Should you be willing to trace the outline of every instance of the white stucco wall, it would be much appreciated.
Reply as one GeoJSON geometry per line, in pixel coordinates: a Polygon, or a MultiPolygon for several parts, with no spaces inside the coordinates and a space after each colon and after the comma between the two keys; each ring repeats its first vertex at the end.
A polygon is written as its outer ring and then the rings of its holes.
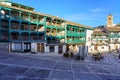
{"type": "Polygon", "coordinates": [[[67,52],[66,51],[66,45],[63,45],[63,53],[67,52]]]}
{"type": "Polygon", "coordinates": [[[44,44],[45,48],[45,53],[49,53],[49,46],[46,46],[46,43],[44,44]]]}
{"type": "Polygon", "coordinates": [[[58,46],[54,46],[54,52],[57,53],[58,53],[58,46]]]}
{"type": "Polygon", "coordinates": [[[119,50],[120,48],[120,44],[109,44],[110,46],[110,50],[112,50],[116,49],[116,47],[117,45],[119,50]]]}
{"type": "Polygon", "coordinates": [[[37,52],[37,43],[31,43],[31,52],[37,52]]]}
{"type": "Polygon", "coordinates": [[[91,39],[91,35],[93,32],[93,30],[86,30],[86,46],[88,46],[88,53],[91,49],[90,50],[91,47],[91,41],[92,43],[91,39]],[[90,41],[89,39],[90,37],[90,41]]]}
{"type": "Polygon", "coordinates": [[[7,2],[0,2],[2,4],[3,4],[11,6],[11,3],[7,2]]]}
{"type": "Polygon", "coordinates": [[[109,51],[109,46],[103,46],[105,45],[101,46],[98,46],[98,50],[101,52],[104,52],[109,51]]]}
{"type": "Polygon", "coordinates": [[[2,42],[0,44],[0,51],[6,51],[7,53],[8,49],[8,45],[10,44],[2,42]]]}
{"type": "Polygon", "coordinates": [[[88,49],[88,53],[92,53],[94,50],[94,46],[90,46],[88,49]]]}
{"type": "Polygon", "coordinates": [[[22,43],[11,43],[11,50],[22,50],[21,46],[22,47],[23,46],[22,43]]]}
{"type": "MultiPolygon", "coordinates": [[[[109,46],[105,46],[104,45],[96,47],[99,49],[96,49],[100,51],[100,52],[104,52],[109,51],[109,46]]],[[[88,52],[90,53],[94,53],[92,52],[97,51],[95,50],[94,49],[94,45],[90,47],[88,52]]]]}
{"type": "Polygon", "coordinates": [[[114,50],[115,48],[114,44],[109,44],[110,48],[110,50],[114,50]]]}

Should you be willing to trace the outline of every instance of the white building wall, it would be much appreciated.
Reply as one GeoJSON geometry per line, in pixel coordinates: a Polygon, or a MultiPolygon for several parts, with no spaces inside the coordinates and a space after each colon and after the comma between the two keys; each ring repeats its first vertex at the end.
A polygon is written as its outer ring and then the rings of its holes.
{"type": "Polygon", "coordinates": [[[46,43],[44,44],[45,48],[45,53],[49,53],[49,46],[46,46],[46,43]]]}
{"type": "Polygon", "coordinates": [[[58,53],[58,46],[54,46],[54,52],[57,53],[58,53]]]}
{"type": "Polygon", "coordinates": [[[91,50],[90,47],[91,49],[91,41],[92,43],[91,39],[91,35],[93,32],[93,30],[87,30],[86,33],[86,46],[88,46],[88,52],[92,51],[91,50]]]}
{"type": "Polygon", "coordinates": [[[119,47],[117,48],[120,49],[120,44],[115,44],[119,47]]]}
{"type": "Polygon", "coordinates": [[[66,45],[63,45],[63,53],[67,52],[66,51],[66,45]]]}
{"type": "Polygon", "coordinates": [[[109,44],[110,48],[110,51],[115,49],[115,48],[114,44],[109,44]]]}
{"type": "Polygon", "coordinates": [[[98,46],[99,53],[100,52],[104,52],[109,51],[109,46],[103,46],[105,45],[101,46],[98,46]]]}
{"type": "Polygon", "coordinates": [[[22,50],[22,48],[23,44],[21,43],[11,43],[11,50],[22,50]]]}
{"type": "Polygon", "coordinates": [[[12,46],[11,50],[14,50],[14,43],[11,43],[11,48],[12,46]]]}
{"type": "Polygon", "coordinates": [[[94,46],[90,46],[88,49],[88,53],[90,53],[94,52],[94,46]]]}
{"type": "Polygon", "coordinates": [[[5,51],[6,53],[9,49],[8,50],[9,43],[7,43],[1,42],[0,45],[0,51],[5,51]]]}
{"type": "Polygon", "coordinates": [[[11,6],[11,3],[7,2],[0,2],[2,4],[3,4],[11,6]]]}
{"type": "Polygon", "coordinates": [[[37,52],[37,43],[31,43],[31,52],[37,52]]]}
{"type": "Polygon", "coordinates": [[[110,49],[111,51],[117,49],[115,48],[120,49],[120,44],[108,44],[110,45],[110,49]],[[117,46],[117,47],[116,48],[116,46],[117,46]]]}
{"type": "MultiPolygon", "coordinates": [[[[104,46],[100,46],[96,47],[99,49],[97,49],[98,51],[103,52],[109,51],[109,46],[106,46],[102,45],[104,46]]],[[[90,47],[89,50],[90,50],[89,53],[94,53],[96,50],[94,50],[95,45],[94,47],[94,45],[90,47]]]]}

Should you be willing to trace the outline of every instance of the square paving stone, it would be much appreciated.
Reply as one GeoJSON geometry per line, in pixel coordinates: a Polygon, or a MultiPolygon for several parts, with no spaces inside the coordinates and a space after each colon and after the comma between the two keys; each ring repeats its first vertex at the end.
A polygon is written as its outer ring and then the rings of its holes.
{"type": "Polygon", "coordinates": [[[100,80],[93,74],[89,74],[91,73],[87,74],[89,73],[75,73],[75,79],[78,80],[100,80]]]}
{"type": "Polygon", "coordinates": [[[120,80],[120,76],[110,75],[106,75],[100,74],[98,75],[101,79],[102,80],[120,80]]]}
{"type": "Polygon", "coordinates": [[[50,80],[74,80],[73,77],[73,73],[72,72],[62,71],[53,71],[51,75],[50,80]]]}
{"type": "Polygon", "coordinates": [[[50,70],[40,69],[31,69],[24,74],[27,78],[28,77],[41,78],[48,78],[49,76],[50,70]]]}
{"type": "Polygon", "coordinates": [[[39,61],[39,63],[34,66],[39,68],[41,67],[46,68],[53,68],[53,67],[55,63],[55,61],[43,60],[45,61],[39,61]]]}
{"type": "Polygon", "coordinates": [[[6,67],[9,67],[6,65],[1,65],[0,63],[0,70],[6,67]]]}
{"type": "Polygon", "coordinates": [[[54,69],[65,70],[71,70],[71,64],[69,63],[58,62],[55,66],[54,69]],[[62,63],[63,63],[63,64],[62,65],[62,63]]]}
{"type": "Polygon", "coordinates": [[[33,65],[38,63],[38,61],[36,60],[27,59],[25,60],[24,60],[16,64],[16,65],[20,65],[29,67],[33,66],[33,65]]]}
{"type": "Polygon", "coordinates": [[[95,73],[108,73],[109,75],[110,72],[102,67],[101,65],[97,66],[99,65],[89,65],[90,69],[95,73]]]}
{"type": "Polygon", "coordinates": [[[35,78],[25,77],[18,80],[50,80],[48,79],[37,79],[35,78]]]}
{"type": "Polygon", "coordinates": [[[82,68],[86,67],[86,65],[82,63],[76,64],[75,63],[71,65],[74,67],[82,67],[82,68]]]}
{"type": "Polygon", "coordinates": [[[9,67],[5,69],[1,71],[0,70],[0,75],[3,76],[16,76],[21,75],[29,68],[19,67],[9,67]]]}
{"type": "Polygon", "coordinates": [[[7,59],[2,62],[9,64],[14,64],[20,62],[22,60],[20,58],[14,59],[16,58],[9,58],[11,59],[7,59]]]}
{"type": "Polygon", "coordinates": [[[116,74],[120,74],[120,69],[116,67],[112,67],[110,66],[111,67],[107,67],[105,68],[111,72],[111,73],[116,74]]]}
{"type": "Polygon", "coordinates": [[[85,65],[81,64],[73,64],[72,67],[74,71],[79,72],[90,72],[89,67],[88,69],[85,65]]]}
{"type": "Polygon", "coordinates": [[[0,76],[0,80],[16,80],[16,78],[14,77],[2,76],[0,76]]]}

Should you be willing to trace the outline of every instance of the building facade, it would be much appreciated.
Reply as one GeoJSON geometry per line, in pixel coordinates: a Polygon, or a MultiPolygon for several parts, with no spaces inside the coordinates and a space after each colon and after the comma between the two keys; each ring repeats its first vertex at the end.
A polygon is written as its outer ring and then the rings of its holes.
{"type": "MultiPolygon", "coordinates": [[[[34,8],[20,4],[12,2],[8,0],[6,1],[1,1],[0,4],[0,50],[8,51],[11,52],[15,51],[28,52],[33,52],[48,53],[52,52],[59,53],[64,53],[69,51],[78,52],[78,47],[81,46],[86,46],[86,42],[87,42],[86,40],[92,36],[90,36],[89,32],[92,31],[92,28],[90,27],[75,23],[67,21],[58,17],[45,14],[37,12],[34,11],[34,8]],[[87,35],[88,33],[89,35],[87,35]]],[[[91,46],[89,45],[91,44],[87,45],[87,46],[91,46]]],[[[88,41],[90,42],[90,40],[88,41]]]]}
{"type": "Polygon", "coordinates": [[[92,41],[91,46],[90,50],[91,48],[91,52],[94,51],[99,50],[101,52],[106,52],[115,50],[120,48],[120,25],[119,24],[115,25],[117,24],[113,24],[113,20],[114,22],[113,17],[111,14],[107,16],[107,21],[105,22],[107,22],[106,26],[101,26],[97,28],[95,28],[91,36],[92,36],[92,41]]]}

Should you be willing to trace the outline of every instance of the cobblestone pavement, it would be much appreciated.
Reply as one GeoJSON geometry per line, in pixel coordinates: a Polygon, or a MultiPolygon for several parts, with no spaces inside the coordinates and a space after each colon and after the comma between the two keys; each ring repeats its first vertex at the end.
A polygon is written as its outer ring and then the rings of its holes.
{"type": "Polygon", "coordinates": [[[113,53],[109,54],[105,54],[103,59],[99,61],[94,61],[90,56],[84,60],[76,60],[68,58],[63,58],[62,54],[53,54],[55,53],[44,54],[36,53],[38,54],[24,53],[8,53],[0,52],[0,80],[120,80],[120,61],[117,59],[115,54],[113,53]]]}

